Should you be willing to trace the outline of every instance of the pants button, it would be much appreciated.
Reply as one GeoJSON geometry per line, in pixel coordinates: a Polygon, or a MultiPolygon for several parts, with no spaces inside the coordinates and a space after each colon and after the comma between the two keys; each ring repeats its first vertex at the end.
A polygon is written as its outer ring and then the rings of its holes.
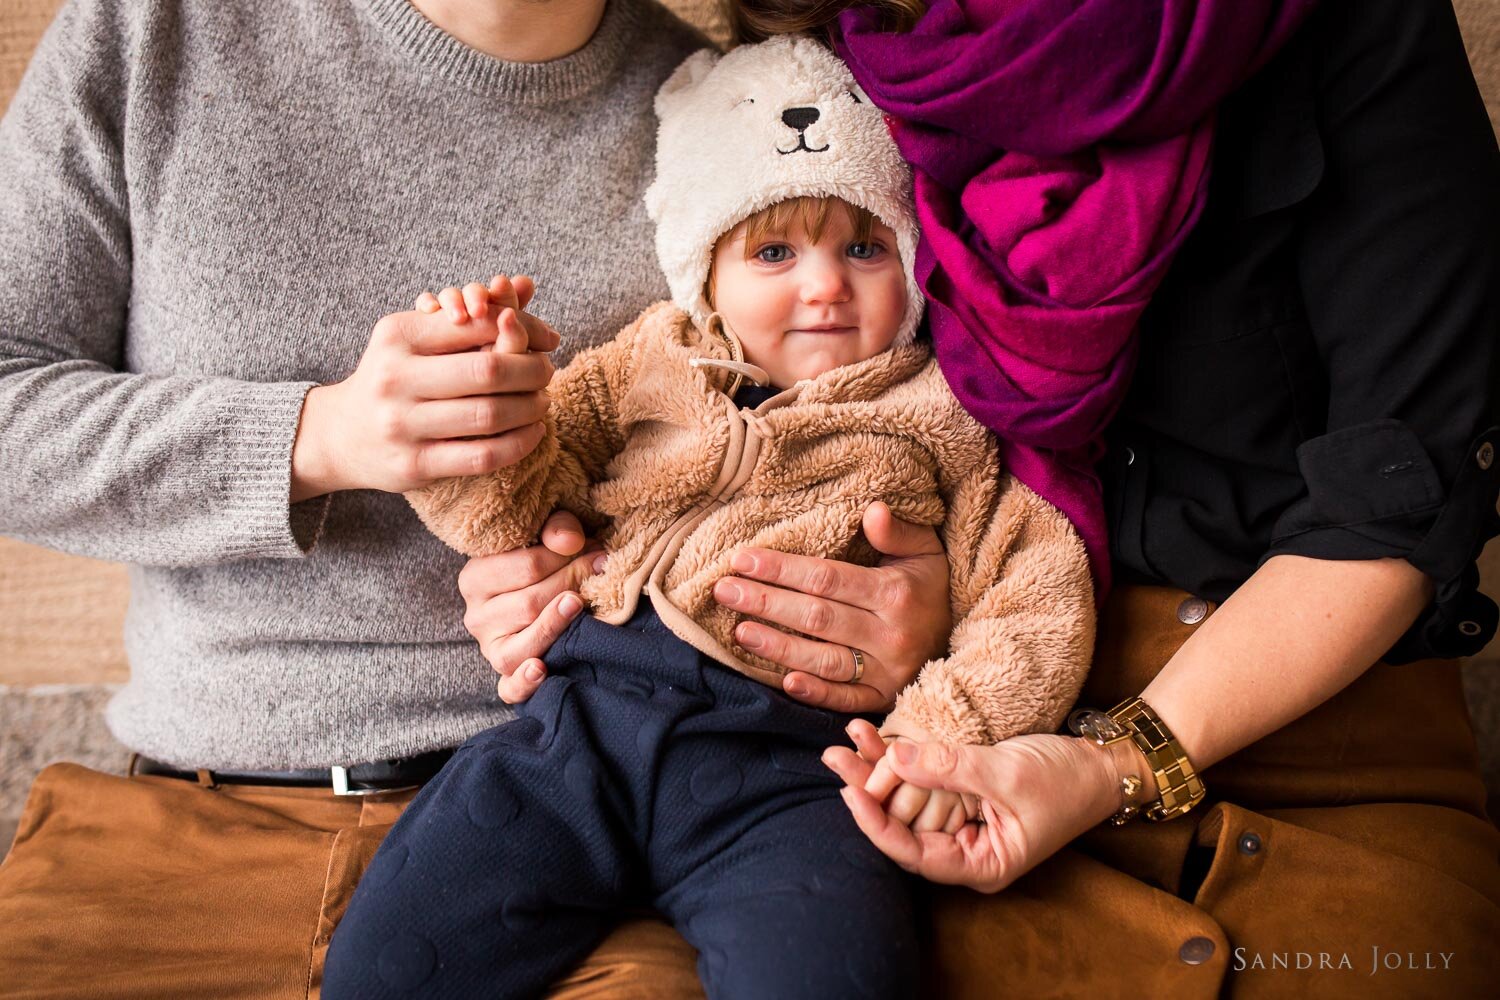
{"type": "Polygon", "coordinates": [[[1188,965],[1194,966],[1202,964],[1211,958],[1215,950],[1215,943],[1210,938],[1198,936],[1190,938],[1183,943],[1179,949],[1179,957],[1182,962],[1188,965]]]}

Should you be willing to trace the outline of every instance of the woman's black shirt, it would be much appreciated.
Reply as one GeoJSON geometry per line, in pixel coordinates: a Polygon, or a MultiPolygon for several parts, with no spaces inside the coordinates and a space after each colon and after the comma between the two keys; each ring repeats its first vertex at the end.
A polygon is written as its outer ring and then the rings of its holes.
{"type": "Polygon", "coordinates": [[[1287,553],[1329,559],[1406,558],[1438,583],[1437,601],[1387,658],[1397,660],[1475,653],[1496,630],[1496,606],[1477,593],[1474,560],[1486,539],[1500,531],[1500,418],[1496,407],[1500,329],[1500,155],[1447,0],[1327,0],[1283,52],[1220,109],[1209,198],[1202,219],[1142,320],[1140,359],[1130,394],[1112,427],[1103,469],[1118,579],[1163,582],[1221,601],[1272,555],[1287,553]]]}

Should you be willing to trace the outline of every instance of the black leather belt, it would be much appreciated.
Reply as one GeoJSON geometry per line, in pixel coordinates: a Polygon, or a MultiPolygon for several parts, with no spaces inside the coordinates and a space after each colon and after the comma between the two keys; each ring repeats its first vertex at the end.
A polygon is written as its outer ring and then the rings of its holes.
{"type": "Polygon", "coordinates": [[[192,781],[208,787],[233,784],[290,787],[321,787],[330,789],[335,795],[369,795],[415,789],[434,776],[455,751],[446,749],[407,758],[330,768],[256,771],[184,770],[138,754],[132,754],[129,775],[153,775],[192,781]]]}

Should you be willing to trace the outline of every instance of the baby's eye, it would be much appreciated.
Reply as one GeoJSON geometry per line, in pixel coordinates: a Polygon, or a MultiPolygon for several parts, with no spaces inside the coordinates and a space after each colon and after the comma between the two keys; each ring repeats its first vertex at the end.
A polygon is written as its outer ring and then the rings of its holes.
{"type": "Polygon", "coordinates": [[[770,244],[759,249],[756,253],[757,259],[769,264],[781,264],[790,258],[790,248],[784,245],[776,244],[770,244]]]}
{"type": "Polygon", "coordinates": [[[849,245],[847,252],[849,256],[862,260],[871,260],[878,256],[884,249],[878,242],[857,242],[849,245]]]}

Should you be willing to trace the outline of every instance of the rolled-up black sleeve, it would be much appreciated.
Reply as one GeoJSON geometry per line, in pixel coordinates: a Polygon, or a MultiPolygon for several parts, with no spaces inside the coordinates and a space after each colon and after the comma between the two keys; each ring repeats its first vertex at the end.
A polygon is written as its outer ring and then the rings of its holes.
{"type": "Polygon", "coordinates": [[[1496,606],[1477,592],[1476,558],[1485,541],[1500,531],[1496,508],[1500,490],[1500,418],[1495,405],[1500,353],[1500,152],[1466,58],[1454,15],[1446,0],[1379,0],[1336,4],[1339,29],[1350,33],[1320,80],[1319,123],[1325,154],[1325,185],[1298,240],[1298,268],[1310,324],[1329,387],[1326,433],[1303,442],[1296,455],[1308,492],[1278,518],[1267,557],[1289,553],[1327,559],[1406,558],[1438,585],[1437,601],[1391,654],[1393,659],[1475,653],[1496,630],[1496,606]]]}

